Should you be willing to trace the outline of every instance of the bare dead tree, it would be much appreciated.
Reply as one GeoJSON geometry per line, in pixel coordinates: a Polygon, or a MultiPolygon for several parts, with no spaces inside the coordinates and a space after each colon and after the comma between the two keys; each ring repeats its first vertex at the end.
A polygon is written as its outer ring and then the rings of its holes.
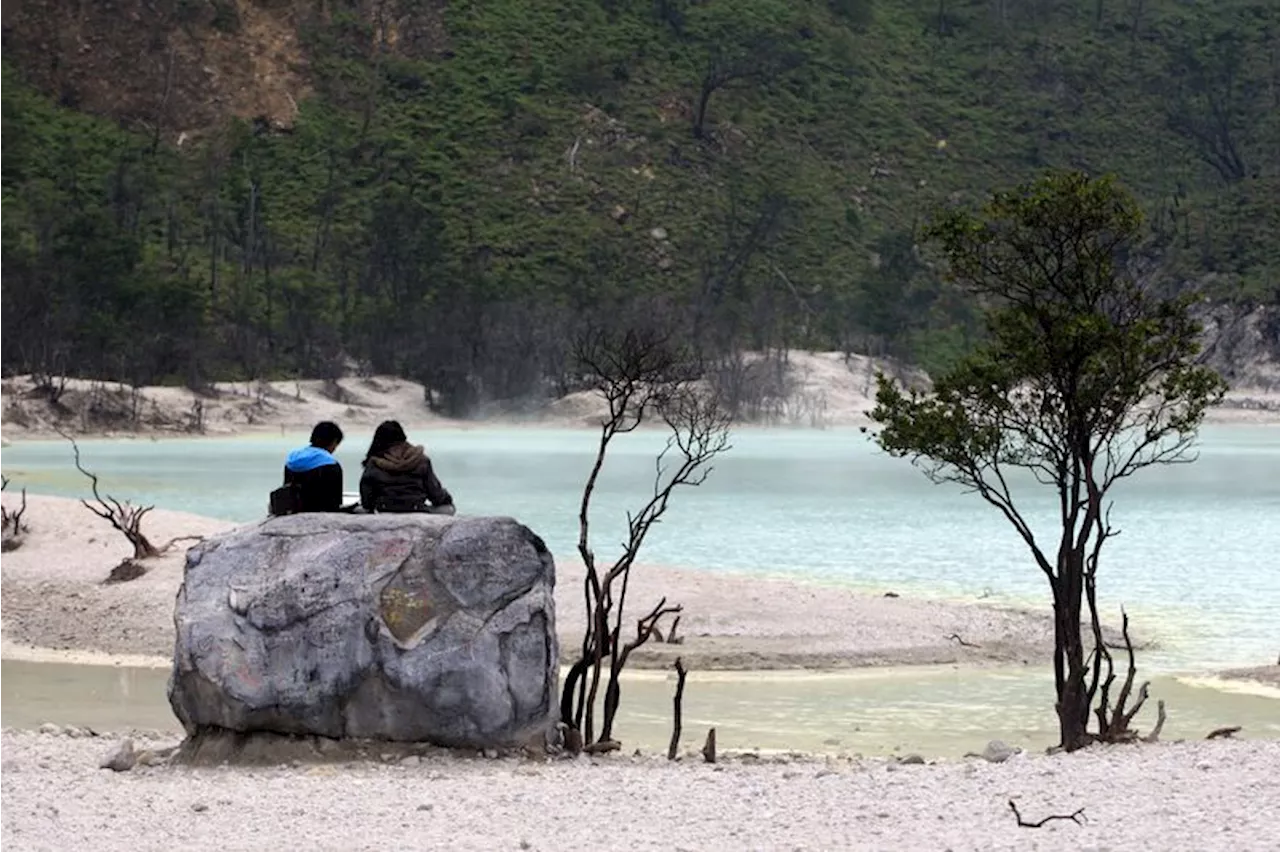
{"type": "Polygon", "coordinates": [[[669,760],[676,760],[679,742],[682,730],[682,703],[687,674],[687,671],[683,664],[682,659],[678,657],[673,665],[677,675],[677,685],[673,700],[673,727],[667,755],[669,760]]]}
{"type": "Polygon", "coordinates": [[[1014,801],[1010,799],[1008,803],[1011,810],[1015,816],[1018,826],[1026,828],[1040,828],[1052,821],[1058,820],[1069,821],[1079,825],[1084,823],[1083,806],[1070,814],[1052,814],[1036,821],[1025,820],[1020,813],[1014,801]]]}
{"type": "MultiPolygon", "coordinates": [[[[16,511],[11,511],[7,508],[0,506],[0,528],[2,532],[0,539],[0,550],[8,552],[18,549],[22,544],[22,536],[30,530],[23,519],[27,506],[27,498],[26,487],[21,490],[21,505],[16,511]]],[[[1,477],[0,482],[0,491],[6,490],[10,482],[9,477],[1,477]]]]}
{"type": "Polygon", "coordinates": [[[613,728],[620,702],[620,675],[631,654],[654,636],[661,618],[682,610],[662,599],[636,622],[635,638],[624,642],[621,636],[631,572],[646,537],[664,515],[677,488],[700,486],[711,472],[714,459],[729,448],[729,419],[716,400],[695,392],[694,383],[699,371],[666,330],[633,327],[621,332],[593,329],[575,339],[574,354],[594,389],[604,398],[609,411],[602,421],[596,455],[584,487],[580,505],[578,550],[585,568],[583,591],[587,622],[579,659],[570,667],[561,696],[561,722],[580,735],[585,749],[614,749],[613,728]],[[617,558],[608,567],[599,564],[590,539],[591,502],[612,441],[649,423],[663,427],[670,433],[665,447],[656,459],[652,496],[635,513],[628,513],[627,535],[617,558]],[[600,734],[596,738],[595,714],[601,680],[606,680],[600,734]]]}
{"type": "Polygon", "coordinates": [[[78,444],[72,437],[59,430],[59,434],[71,443],[74,455],[74,462],[77,469],[90,480],[94,503],[81,499],[82,505],[94,514],[107,521],[125,537],[134,548],[133,559],[144,559],[158,557],[162,553],[147,538],[141,530],[142,521],[146,514],[153,510],[154,506],[136,506],[127,501],[121,502],[109,494],[104,497],[99,492],[99,477],[85,468],[82,464],[78,444]]]}
{"type": "MultiPolygon", "coordinates": [[[[1092,626],[1095,643],[1091,693],[1095,692],[1104,664],[1106,669],[1106,675],[1101,684],[1098,704],[1094,709],[1098,722],[1097,741],[1110,743],[1132,742],[1140,737],[1131,727],[1132,720],[1141,709],[1149,695],[1149,681],[1144,681],[1138,689],[1132,708],[1127,707],[1133,688],[1137,672],[1127,613],[1122,610],[1122,633],[1128,658],[1126,677],[1120,689],[1114,708],[1110,705],[1110,690],[1116,678],[1111,652],[1103,639],[1092,588],[1088,590],[1092,626]]],[[[1086,582],[1092,583],[1092,574],[1086,582]]]]}

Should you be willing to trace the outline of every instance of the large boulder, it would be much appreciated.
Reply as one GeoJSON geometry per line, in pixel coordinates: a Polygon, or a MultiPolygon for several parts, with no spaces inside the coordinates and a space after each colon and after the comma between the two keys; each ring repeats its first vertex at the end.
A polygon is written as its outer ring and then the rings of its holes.
{"type": "Polygon", "coordinates": [[[483,748],[526,744],[553,727],[558,671],[553,595],[554,562],[542,540],[511,518],[404,515],[302,514],[271,519],[206,540],[190,550],[175,609],[176,643],[169,692],[170,704],[190,736],[214,729],[408,741],[483,748]]]}

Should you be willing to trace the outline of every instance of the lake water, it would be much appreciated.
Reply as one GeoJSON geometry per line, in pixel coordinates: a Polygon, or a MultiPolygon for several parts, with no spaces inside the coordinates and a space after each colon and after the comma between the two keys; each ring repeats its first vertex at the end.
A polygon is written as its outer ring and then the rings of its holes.
{"type": "MultiPolygon", "coordinates": [[[[679,491],[668,516],[652,532],[641,561],[694,569],[773,575],[899,592],[1037,605],[1048,603],[1047,585],[1005,519],[979,499],[953,487],[932,485],[906,462],[885,457],[857,430],[809,431],[743,430],[704,487],[679,491]]],[[[1124,533],[1107,544],[1100,575],[1100,598],[1116,617],[1124,604],[1137,631],[1163,646],[1139,658],[1144,673],[1160,675],[1152,692],[1170,702],[1169,736],[1192,735],[1222,724],[1244,724],[1253,735],[1280,736],[1280,690],[1245,695],[1169,676],[1272,662],[1280,645],[1280,428],[1206,427],[1197,463],[1143,471],[1117,491],[1113,521],[1124,533]]],[[[1008,670],[927,670],[833,673],[696,673],[686,707],[687,729],[719,724],[723,747],[804,748],[874,752],[902,749],[959,754],[996,735],[1030,747],[1052,742],[1052,687],[1046,666],[1008,670]]],[[[420,433],[462,513],[514,515],[541,534],[560,559],[574,557],[577,503],[595,446],[592,432],[531,428],[484,428],[420,433]]],[[[262,518],[267,493],[278,484],[283,455],[305,435],[210,440],[86,440],[81,443],[84,463],[101,476],[103,488],[121,498],[238,521],[262,518]]],[[[163,674],[131,670],[90,674],[82,667],[37,667],[5,661],[4,725],[41,712],[53,721],[105,724],[99,714],[113,706],[139,726],[152,714],[173,724],[163,697],[163,674]]],[[[595,500],[594,543],[602,555],[624,535],[626,508],[639,506],[649,492],[662,435],[651,433],[620,437],[611,454],[595,500]]],[[[4,473],[33,492],[80,496],[87,492],[64,441],[18,443],[2,450],[4,473]]],[[[657,749],[666,741],[671,687],[660,673],[637,673],[623,708],[629,739],[657,749]]],[[[1039,529],[1053,533],[1051,496],[1032,485],[1025,498],[1039,529]]],[[[368,435],[356,433],[339,450],[352,490],[368,435]]]]}

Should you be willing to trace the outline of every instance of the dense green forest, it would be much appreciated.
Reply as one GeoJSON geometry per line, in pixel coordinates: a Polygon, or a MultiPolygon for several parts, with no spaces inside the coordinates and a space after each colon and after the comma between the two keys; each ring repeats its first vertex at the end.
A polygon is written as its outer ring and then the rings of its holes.
{"type": "MultiPolygon", "coordinates": [[[[1280,303],[1280,4],[1270,0],[610,0],[461,2],[272,0],[291,9],[306,80],[290,123],[229,117],[182,136],[173,122],[83,111],[74,92],[52,91],[6,27],[3,78],[3,361],[5,372],[69,372],[142,384],[336,374],[348,365],[423,380],[447,412],[564,389],[566,340],[584,316],[671,309],[703,351],[795,346],[891,354],[928,366],[943,363],[977,333],[969,303],[942,284],[915,237],[931,212],[1058,166],[1118,174],[1145,206],[1148,235],[1131,262],[1175,288],[1193,283],[1220,299],[1280,303]]],[[[170,0],[153,4],[190,34],[231,45],[255,37],[242,18],[249,0],[170,0]]]]}

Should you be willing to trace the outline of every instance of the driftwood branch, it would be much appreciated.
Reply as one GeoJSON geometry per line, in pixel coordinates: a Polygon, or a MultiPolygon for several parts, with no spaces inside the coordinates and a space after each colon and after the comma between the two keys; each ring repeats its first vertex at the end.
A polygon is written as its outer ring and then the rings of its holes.
{"type": "Polygon", "coordinates": [[[1039,828],[1055,820],[1070,821],[1078,825],[1083,824],[1085,820],[1083,815],[1084,806],[1069,814],[1052,814],[1036,821],[1025,820],[1020,813],[1014,800],[1010,799],[1007,803],[1015,816],[1018,827],[1031,828],[1039,828]]]}
{"type": "Polygon", "coordinates": [[[1242,726],[1228,726],[1215,729],[1207,734],[1206,739],[1210,740],[1222,738],[1232,738],[1234,735],[1242,730],[1242,726]]]}
{"type": "Polygon", "coordinates": [[[681,658],[677,658],[674,665],[677,676],[677,685],[673,700],[673,728],[668,750],[668,760],[676,760],[679,742],[682,729],[682,703],[687,673],[681,658]]]}
{"type": "Polygon", "coordinates": [[[203,541],[205,537],[202,535],[187,535],[175,537],[159,547],[159,551],[161,554],[169,552],[178,542],[190,541],[196,543],[203,541]]]}

